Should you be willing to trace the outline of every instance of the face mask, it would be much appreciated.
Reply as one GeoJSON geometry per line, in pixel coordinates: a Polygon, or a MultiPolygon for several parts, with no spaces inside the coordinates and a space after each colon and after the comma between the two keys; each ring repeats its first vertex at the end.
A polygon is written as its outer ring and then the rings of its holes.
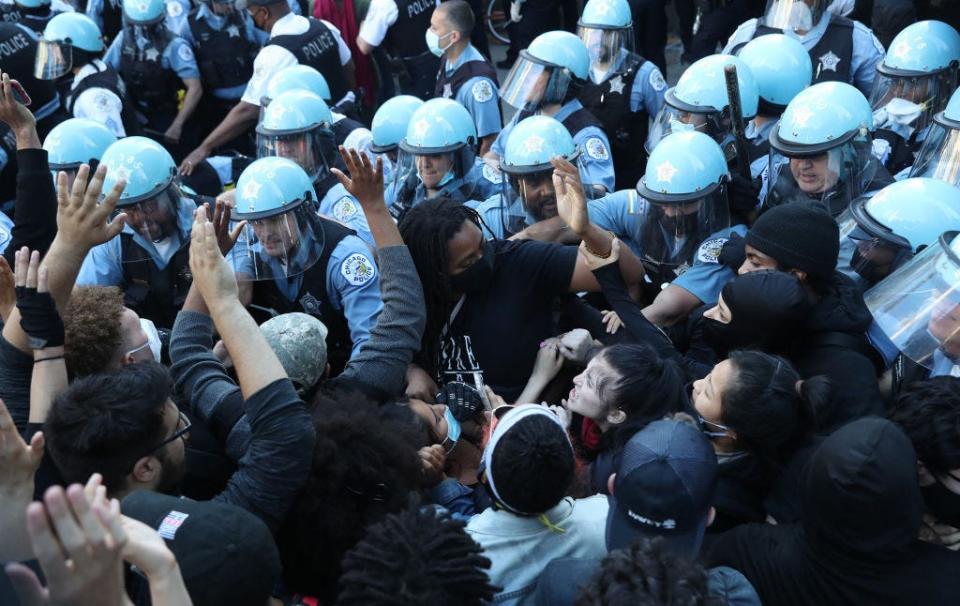
{"type": "Polygon", "coordinates": [[[157,329],[154,323],[150,319],[141,318],[140,321],[141,326],[148,338],[148,344],[154,359],[157,363],[161,362],[161,357],[162,343],[157,329]]]}
{"type": "Polygon", "coordinates": [[[440,40],[452,34],[451,32],[441,37],[439,36],[431,30],[427,30],[425,34],[426,43],[431,53],[438,57],[442,56],[444,52],[452,46],[452,42],[444,47],[440,47],[440,40]]]}
{"type": "Polygon", "coordinates": [[[915,130],[913,125],[923,112],[924,106],[899,98],[894,98],[885,106],[874,113],[874,120],[878,127],[894,132],[905,139],[909,139],[915,130]]]}
{"type": "Polygon", "coordinates": [[[450,287],[454,292],[467,293],[483,292],[488,289],[493,279],[494,261],[494,253],[490,242],[485,242],[483,246],[483,257],[458,274],[449,276],[450,287]]]}
{"type": "Polygon", "coordinates": [[[696,130],[695,125],[687,123],[682,122],[672,117],[669,122],[670,128],[670,133],[690,132],[696,130]]]}
{"type": "Polygon", "coordinates": [[[860,251],[859,247],[855,247],[852,255],[850,265],[856,273],[868,281],[871,285],[877,283],[889,274],[888,270],[880,267],[864,257],[860,251]]]}
{"type": "Polygon", "coordinates": [[[453,414],[449,406],[445,410],[444,415],[448,428],[447,436],[442,444],[446,453],[448,454],[454,450],[461,434],[461,427],[459,422],[453,414]]]}
{"type": "Polygon", "coordinates": [[[452,170],[451,170],[443,177],[436,187],[440,188],[451,182],[454,178],[454,174],[452,170]]]}
{"type": "Polygon", "coordinates": [[[960,495],[956,494],[951,491],[938,480],[931,485],[920,488],[928,511],[936,517],[938,521],[960,528],[960,495]]]}

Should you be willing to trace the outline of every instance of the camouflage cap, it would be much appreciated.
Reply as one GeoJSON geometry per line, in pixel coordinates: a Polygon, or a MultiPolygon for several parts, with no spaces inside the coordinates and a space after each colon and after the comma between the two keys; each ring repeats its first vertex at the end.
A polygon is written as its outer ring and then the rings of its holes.
{"type": "Polygon", "coordinates": [[[326,337],[329,329],[318,319],[305,313],[293,312],[276,316],[263,323],[260,328],[274,352],[277,356],[290,379],[302,390],[311,389],[325,373],[327,358],[326,337]]]}

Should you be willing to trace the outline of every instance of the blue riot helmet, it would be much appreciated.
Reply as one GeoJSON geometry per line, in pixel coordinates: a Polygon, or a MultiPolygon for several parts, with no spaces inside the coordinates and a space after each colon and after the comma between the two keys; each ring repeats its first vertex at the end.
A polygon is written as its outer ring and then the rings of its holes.
{"type": "Polygon", "coordinates": [[[955,186],[960,186],[960,90],[953,93],[944,110],[935,115],[933,123],[926,136],[909,175],[911,177],[930,177],[944,181],[955,186]]]}
{"type": "Polygon", "coordinates": [[[239,280],[282,280],[302,274],[317,262],[323,250],[323,233],[317,212],[317,195],[310,177],[298,164],[286,158],[267,157],[256,160],[245,169],[237,180],[235,206],[232,216],[237,220],[246,220],[248,223],[233,252],[231,260],[239,280]]]}
{"type": "Polygon", "coordinates": [[[757,84],[759,96],[759,112],[764,115],[780,117],[790,101],[801,91],[810,86],[813,74],[812,65],[809,53],[797,39],[781,34],[770,34],[757,37],[746,44],[737,55],[750,69],[757,84]]]}
{"type": "Polygon", "coordinates": [[[127,213],[129,226],[146,240],[158,243],[173,235],[177,228],[177,217],[181,194],[177,177],[177,167],[169,152],[158,143],[145,137],[133,136],[118,140],[107,148],[100,160],[107,168],[102,191],[109,192],[118,180],[125,180],[126,184],[117,204],[117,210],[127,213]]]}
{"type": "Polygon", "coordinates": [[[943,231],[960,230],[960,189],[941,181],[927,178],[913,178],[893,183],[871,197],[862,197],[852,202],[848,210],[839,221],[841,238],[849,238],[853,251],[850,267],[870,283],[878,282],[926,247],[932,245],[943,231]]]}
{"type": "Polygon", "coordinates": [[[647,152],[652,153],[658,142],[673,132],[693,130],[707,134],[720,144],[732,156],[729,144],[733,142],[729,111],[729,106],[724,69],[728,65],[736,65],[743,117],[746,121],[757,114],[759,99],[758,87],[751,71],[745,62],[735,56],[718,54],[702,58],[688,67],[681,76],[676,85],[665,92],[665,102],[654,121],[647,142],[647,152]]]}
{"type": "Polygon", "coordinates": [[[258,157],[279,156],[293,160],[304,169],[315,183],[329,174],[329,167],[333,162],[336,148],[331,128],[333,121],[332,114],[324,101],[314,93],[304,90],[293,90],[279,94],[264,110],[257,127],[258,157]]]}
{"type": "Polygon", "coordinates": [[[832,0],[768,0],[764,14],[760,22],[767,27],[783,31],[792,31],[802,35],[813,29],[820,22],[832,0]]]}
{"type": "Polygon", "coordinates": [[[455,101],[443,98],[435,98],[426,102],[412,113],[404,138],[400,139],[398,159],[392,182],[388,186],[388,197],[393,204],[405,208],[449,190],[466,186],[463,180],[474,166],[476,155],[477,137],[475,124],[468,110],[455,101]]]}
{"type": "Polygon", "coordinates": [[[94,170],[106,151],[117,139],[113,132],[100,123],[92,120],[80,118],[71,118],[59,124],[49,132],[43,143],[43,148],[48,154],[48,163],[55,176],[58,171],[68,172],[69,182],[71,185],[76,172],[82,164],[86,163],[94,170]]]}
{"type": "Polygon", "coordinates": [[[526,49],[522,50],[500,89],[500,99],[517,110],[533,112],[548,104],[561,104],[576,96],[577,85],[588,78],[591,60],[584,42],[574,34],[562,31],[550,31],[536,37],[526,49]]]}
{"type": "MultiPolygon", "coordinates": [[[[385,153],[396,152],[401,140],[406,134],[412,115],[425,103],[418,98],[410,95],[400,95],[387,100],[377,111],[372,120],[371,129],[373,140],[370,150],[376,153],[385,153]]],[[[397,159],[395,153],[393,159],[397,159]]]]}
{"type": "Polygon", "coordinates": [[[646,200],[636,209],[645,216],[639,221],[635,241],[642,247],[645,264],[652,264],[663,281],[671,281],[694,263],[694,255],[701,243],[711,235],[730,226],[730,216],[727,198],[727,184],[730,178],[726,158],[720,145],[708,135],[695,131],[674,133],[664,138],[650,155],[644,175],[637,186],[637,192],[646,200]]]}
{"type": "Polygon", "coordinates": [[[558,216],[556,196],[552,180],[553,170],[551,159],[560,156],[576,164],[579,153],[570,133],[561,123],[552,117],[540,116],[531,116],[519,122],[510,133],[505,145],[504,156],[499,168],[507,177],[502,180],[501,211],[504,233],[515,234],[533,223],[558,216]]]}
{"type": "Polygon", "coordinates": [[[892,131],[907,140],[930,124],[935,114],[944,109],[950,96],[957,86],[958,65],[960,65],[960,34],[952,27],[940,21],[922,21],[905,27],[893,40],[882,62],[878,65],[870,100],[871,105],[875,112],[875,122],[878,128],[892,131]]]}
{"type": "Polygon", "coordinates": [[[634,51],[634,34],[631,10],[627,0],[589,0],[585,5],[578,23],[578,35],[586,47],[590,60],[591,70],[604,74],[615,66],[618,58],[634,51]]]}
{"type": "Polygon", "coordinates": [[[328,103],[332,101],[330,88],[324,76],[317,70],[306,65],[298,64],[281,69],[267,83],[264,105],[269,104],[269,101],[290,90],[306,90],[312,92],[328,103]]]}
{"type": "Polygon", "coordinates": [[[51,0],[15,0],[15,4],[19,6],[24,8],[31,9],[39,8],[43,6],[48,6],[51,4],[51,0]]]}
{"type": "Polygon", "coordinates": [[[879,162],[872,154],[873,115],[868,102],[861,92],[849,84],[838,82],[823,82],[802,91],[789,103],[780,120],[770,133],[770,189],[764,203],[768,206],[797,202],[818,206],[837,216],[844,211],[852,200],[862,195],[880,169],[879,162]]]}
{"type": "Polygon", "coordinates": [[[70,72],[73,67],[81,67],[102,53],[105,48],[100,30],[94,21],[82,13],[64,12],[55,16],[48,22],[38,43],[33,74],[39,79],[54,80],[70,72]]]}
{"type": "Polygon", "coordinates": [[[960,233],[947,231],[937,238],[933,243],[865,293],[864,299],[878,326],[903,355],[937,374],[949,374],[950,369],[960,362],[960,233]]]}
{"type": "Polygon", "coordinates": [[[164,20],[166,13],[166,6],[164,0],[122,0],[122,9],[123,19],[126,24],[147,26],[156,24],[164,20]]]}

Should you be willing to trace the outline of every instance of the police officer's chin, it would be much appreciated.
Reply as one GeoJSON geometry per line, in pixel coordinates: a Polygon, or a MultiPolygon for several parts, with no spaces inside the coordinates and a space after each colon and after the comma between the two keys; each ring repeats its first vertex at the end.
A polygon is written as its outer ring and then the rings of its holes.
{"type": "Polygon", "coordinates": [[[545,200],[531,210],[531,214],[533,214],[537,221],[541,221],[557,217],[558,213],[556,199],[554,198],[550,198],[545,200]]]}

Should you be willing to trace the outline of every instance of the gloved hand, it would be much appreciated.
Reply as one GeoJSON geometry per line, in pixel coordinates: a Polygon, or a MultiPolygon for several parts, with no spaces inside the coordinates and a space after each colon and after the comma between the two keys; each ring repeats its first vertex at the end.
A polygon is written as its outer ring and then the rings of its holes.
{"type": "Polygon", "coordinates": [[[736,271],[742,266],[746,259],[745,246],[745,239],[741,237],[736,233],[732,233],[729,239],[722,247],[717,259],[718,262],[736,271]]]}
{"type": "Polygon", "coordinates": [[[29,337],[30,348],[37,350],[49,347],[58,347],[64,345],[64,326],[48,289],[46,268],[40,268],[40,256],[38,251],[31,253],[26,246],[15,253],[15,279],[16,303],[21,315],[20,325],[29,337]]]}
{"type": "Polygon", "coordinates": [[[513,23],[517,23],[522,20],[521,9],[522,3],[518,2],[512,2],[510,9],[510,18],[513,23]]]}
{"type": "Polygon", "coordinates": [[[756,210],[759,204],[759,196],[762,182],[761,178],[753,179],[749,179],[737,173],[733,173],[732,178],[728,186],[728,195],[731,213],[739,213],[744,215],[756,210]]]}
{"type": "Polygon", "coordinates": [[[481,394],[473,387],[463,382],[455,381],[444,384],[435,398],[437,403],[447,405],[453,415],[458,421],[463,422],[475,419],[485,408],[481,394]]]}

